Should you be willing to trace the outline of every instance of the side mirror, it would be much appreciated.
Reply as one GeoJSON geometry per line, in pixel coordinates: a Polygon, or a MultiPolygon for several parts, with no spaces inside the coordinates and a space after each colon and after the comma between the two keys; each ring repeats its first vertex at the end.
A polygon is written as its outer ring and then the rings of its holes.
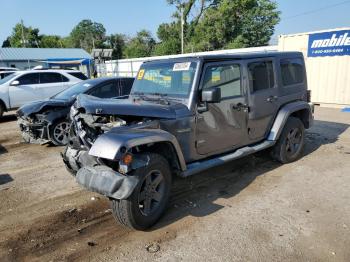
{"type": "Polygon", "coordinates": [[[21,83],[17,80],[14,80],[13,83],[12,81],[10,85],[13,86],[17,86],[21,83]]]}
{"type": "Polygon", "coordinates": [[[221,101],[221,89],[217,87],[211,87],[211,88],[203,90],[201,94],[201,98],[202,102],[215,103],[217,103],[221,101]]]}

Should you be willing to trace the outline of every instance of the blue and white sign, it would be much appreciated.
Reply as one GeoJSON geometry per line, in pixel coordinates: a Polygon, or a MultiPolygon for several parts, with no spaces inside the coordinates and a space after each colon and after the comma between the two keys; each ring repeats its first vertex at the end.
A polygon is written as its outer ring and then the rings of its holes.
{"type": "Polygon", "coordinates": [[[308,57],[332,56],[339,56],[350,55],[350,30],[343,30],[341,31],[336,31],[320,33],[311,34],[309,35],[308,50],[308,57]]]}

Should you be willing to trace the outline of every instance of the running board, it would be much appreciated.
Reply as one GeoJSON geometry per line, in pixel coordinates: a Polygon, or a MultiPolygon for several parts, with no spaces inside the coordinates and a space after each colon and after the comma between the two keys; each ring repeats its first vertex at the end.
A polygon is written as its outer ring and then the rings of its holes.
{"type": "Polygon", "coordinates": [[[243,157],[257,152],[268,148],[272,146],[277,142],[275,141],[268,141],[268,140],[254,146],[249,146],[238,149],[232,153],[231,153],[207,160],[199,161],[187,165],[187,169],[180,174],[181,177],[186,177],[191,176],[208,169],[214,167],[219,166],[230,161],[238,159],[243,157]]]}

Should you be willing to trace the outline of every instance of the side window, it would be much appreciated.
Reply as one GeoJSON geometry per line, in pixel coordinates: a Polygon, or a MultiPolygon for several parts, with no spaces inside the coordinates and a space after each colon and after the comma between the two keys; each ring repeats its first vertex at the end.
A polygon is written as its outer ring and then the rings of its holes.
{"type": "Polygon", "coordinates": [[[263,61],[261,62],[255,62],[248,64],[249,78],[249,82],[253,92],[255,92],[261,90],[272,88],[274,87],[274,78],[273,63],[270,61],[263,61]]]}
{"type": "Polygon", "coordinates": [[[69,72],[70,75],[79,79],[84,80],[88,79],[83,73],[79,72],[69,72]]]}
{"type": "Polygon", "coordinates": [[[41,84],[52,83],[61,83],[62,81],[62,75],[58,73],[53,73],[48,72],[44,73],[40,73],[40,82],[41,84]]]}
{"type": "Polygon", "coordinates": [[[221,97],[224,98],[238,96],[242,95],[241,88],[241,80],[240,65],[236,64],[230,64],[232,65],[212,66],[208,67],[205,72],[203,85],[203,89],[207,89],[213,87],[219,87],[221,90],[221,97]]]}
{"type": "Polygon", "coordinates": [[[22,76],[17,79],[18,80],[20,85],[24,85],[39,84],[39,73],[28,73],[30,74],[26,74],[22,76]]]}
{"type": "Polygon", "coordinates": [[[302,83],[304,82],[304,64],[302,59],[298,58],[293,58],[295,59],[282,59],[280,62],[282,78],[283,85],[286,86],[302,83]]]}
{"type": "Polygon", "coordinates": [[[109,83],[102,85],[98,87],[90,93],[90,95],[101,98],[109,98],[118,97],[119,95],[119,93],[116,82],[109,82],[109,83]]]}
{"type": "Polygon", "coordinates": [[[132,87],[133,81],[132,79],[130,82],[130,79],[122,79],[118,80],[120,81],[120,88],[121,90],[120,95],[123,96],[129,95],[132,87]]]}

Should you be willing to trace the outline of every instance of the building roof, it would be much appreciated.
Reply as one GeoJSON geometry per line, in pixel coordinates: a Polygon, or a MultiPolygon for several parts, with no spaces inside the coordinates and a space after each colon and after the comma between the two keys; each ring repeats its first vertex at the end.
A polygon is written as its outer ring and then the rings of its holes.
{"type": "Polygon", "coordinates": [[[62,59],[62,60],[67,59],[72,59],[70,60],[79,59],[92,59],[91,55],[86,52],[85,50],[76,48],[0,48],[0,61],[16,61],[39,60],[48,60],[53,59],[57,60],[62,59]]]}

